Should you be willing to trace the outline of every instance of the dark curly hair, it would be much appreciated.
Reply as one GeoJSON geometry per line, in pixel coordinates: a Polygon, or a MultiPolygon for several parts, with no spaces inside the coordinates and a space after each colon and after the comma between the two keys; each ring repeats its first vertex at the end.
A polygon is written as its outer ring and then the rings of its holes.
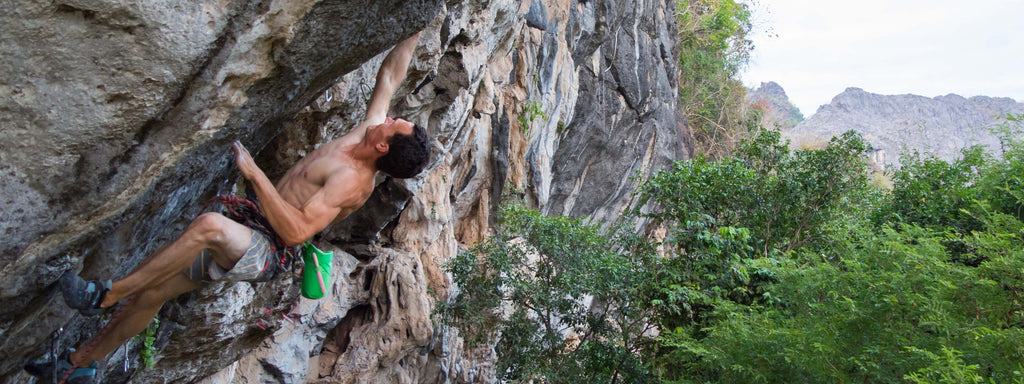
{"type": "Polygon", "coordinates": [[[376,160],[375,164],[377,168],[395,178],[411,178],[420,173],[428,163],[430,156],[430,147],[426,131],[422,126],[414,125],[412,134],[407,135],[395,132],[389,139],[389,152],[376,160]]]}

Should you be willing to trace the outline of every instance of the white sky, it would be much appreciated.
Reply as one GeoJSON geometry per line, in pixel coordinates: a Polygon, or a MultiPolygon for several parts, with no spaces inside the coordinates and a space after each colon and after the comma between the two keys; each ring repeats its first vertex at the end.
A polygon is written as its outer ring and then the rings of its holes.
{"type": "Polygon", "coordinates": [[[896,1],[874,0],[745,0],[753,9],[754,32],[752,38],[755,45],[749,67],[741,76],[746,86],[756,88],[761,82],[774,81],[784,88],[790,100],[807,117],[848,87],[857,87],[876,94],[913,94],[932,97],[953,93],[966,97],[979,95],[1012,98],[1024,102],[1024,0],[906,0],[896,1]]]}

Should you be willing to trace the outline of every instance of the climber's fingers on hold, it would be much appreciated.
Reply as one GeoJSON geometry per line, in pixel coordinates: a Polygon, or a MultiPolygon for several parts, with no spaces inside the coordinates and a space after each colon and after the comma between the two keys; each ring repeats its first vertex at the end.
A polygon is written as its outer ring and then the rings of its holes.
{"type": "Polygon", "coordinates": [[[249,172],[251,167],[255,166],[254,162],[250,154],[247,150],[239,141],[235,141],[232,146],[232,149],[236,157],[236,162],[239,169],[243,174],[244,177],[245,175],[248,179],[249,172]]]}

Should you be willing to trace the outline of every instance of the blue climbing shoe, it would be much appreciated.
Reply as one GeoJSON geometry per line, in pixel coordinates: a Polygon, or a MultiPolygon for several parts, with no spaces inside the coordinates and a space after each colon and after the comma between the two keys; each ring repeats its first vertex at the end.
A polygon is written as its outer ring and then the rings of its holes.
{"type": "Polygon", "coordinates": [[[67,384],[95,384],[98,365],[98,363],[94,361],[89,366],[83,367],[76,367],[67,377],[64,382],[67,384]]]}
{"type": "Polygon", "coordinates": [[[66,357],[58,359],[55,364],[52,356],[48,354],[41,358],[29,363],[24,366],[25,371],[37,378],[39,383],[48,383],[52,382],[56,379],[64,379],[63,383],[70,384],[95,384],[96,378],[98,363],[94,361],[89,366],[83,367],[73,367],[71,363],[66,357]]]}
{"type": "Polygon", "coordinates": [[[66,271],[61,277],[59,281],[59,286],[64,299],[67,306],[77,310],[84,315],[89,316],[95,315],[102,310],[100,306],[105,297],[106,293],[110,290],[112,285],[110,280],[102,281],[96,280],[90,281],[86,281],[71,271],[66,271]]]}

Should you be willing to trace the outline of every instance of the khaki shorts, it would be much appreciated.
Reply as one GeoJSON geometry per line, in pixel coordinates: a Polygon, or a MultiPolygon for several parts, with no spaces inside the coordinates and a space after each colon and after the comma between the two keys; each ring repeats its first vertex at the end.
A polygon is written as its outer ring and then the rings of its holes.
{"type": "Polygon", "coordinates": [[[232,269],[226,270],[213,261],[210,250],[204,249],[196,258],[191,266],[182,272],[197,285],[204,286],[218,280],[225,279],[229,281],[259,281],[272,270],[276,255],[268,238],[260,232],[253,230],[248,248],[232,269]]]}

